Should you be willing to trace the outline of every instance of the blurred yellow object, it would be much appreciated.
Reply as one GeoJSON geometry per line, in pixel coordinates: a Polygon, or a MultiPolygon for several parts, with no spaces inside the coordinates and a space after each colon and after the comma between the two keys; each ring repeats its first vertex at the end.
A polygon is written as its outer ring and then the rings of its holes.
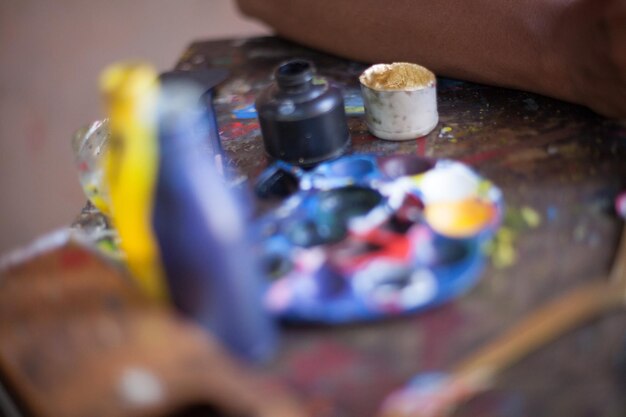
{"type": "Polygon", "coordinates": [[[477,199],[464,199],[466,200],[447,202],[439,202],[428,204],[425,208],[425,218],[429,225],[437,232],[448,237],[461,238],[472,236],[478,233],[494,219],[495,214],[495,209],[491,203],[481,201],[477,199]]]}
{"type": "Polygon", "coordinates": [[[110,197],[112,221],[120,236],[120,246],[126,255],[128,267],[144,292],[153,299],[162,300],[167,298],[164,270],[161,263],[159,250],[152,226],[152,218],[158,169],[159,152],[157,140],[156,108],[159,90],[158,75],[151,66],[143,64],[122,64],[112,66],[104,71],[101,77],[101,89],[104,96],[109,117],[110,141],[104,160],[104,175],[110,197]]]}

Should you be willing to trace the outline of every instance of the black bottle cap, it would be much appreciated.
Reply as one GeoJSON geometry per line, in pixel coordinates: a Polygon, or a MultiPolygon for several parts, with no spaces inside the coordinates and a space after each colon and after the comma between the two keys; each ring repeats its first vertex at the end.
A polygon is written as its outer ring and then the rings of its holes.
{"type": "Polygon", "coordinates": [[[328,159],[339,157],[348,148],[350,137],[344,107],[343,95],[340,90],[327,83],[314,83],[315,69],[312,62],[304,59],[295,59],[281,64],[273,71],[275,83],[262,92],[257,99],[255,105],[257,110],[266,151],[270,156],[300,166],[309,167],[328,159]]]}
{"type": "Polygon", "coordinates": [[[286,62],[278,66],[274,72],[274,76],[279,87],[279,88],[287,90],[309,84],[313,80],[314,70],[313,64],[310,61],[299,59],[286,62]]]}

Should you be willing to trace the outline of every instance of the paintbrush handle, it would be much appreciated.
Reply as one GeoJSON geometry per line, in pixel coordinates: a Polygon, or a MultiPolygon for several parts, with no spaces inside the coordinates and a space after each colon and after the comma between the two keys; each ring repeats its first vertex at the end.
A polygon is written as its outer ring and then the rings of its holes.
{"type": "Polygon", "coordinates": [[[612,269],[608,275],[609,283],[606,278],[597,279],[576,288],[529,314],[505,333],[457,365],[445,383],[433,392],[409,386],[390,395],[383,404],[379,417],[439,417],[449,415],[458,405],[491,388],[502,371],[532,352],[556,339],[564,334],[612,309],[626,304],[626,229],[623,229],[621,241],[616,253],[612,269]]]}
{"type": "Polygon", "coordinates": [[[583,323],[594,318],[624,302],[623,291],[601,279],[579,287],[532,313],[505,333],[460,363],[441,386],[425,390],[418,386],[409,386],[395,392],[386,399],[380,411],[379,417],[441,417],[449,415],[458,405],[491,388],[494,384],[498,375],[506,368],[530,353],[583,323]]]}
{"type": "Polygon", "coordinates": [[[619,291],[615,286],[607,284],[605,280],[598,279],[593,282],[579,287],[532,313],[500,337],[496,339],[462,362],[455,369],[454,376],[478,386],[478,391],[489,388],[493,383],[497,375],[506,368],[540,347],[552,341],[583,323],[596,317],[608,310],[620,306],[624,301],[623,291],[619,291]]]}
{"type": "Polygon", "coordinates": [[[621,232],[621,238],[609,276],[609,283],[604,279],[598,279],[574,289],[543,307],[533,312],[499,338],[493,341],[476,353],[460,363],[456,368],[456,375],[470,377],[470,381],[477,380],[487,387],[491,384],[494,377],[504,369],[538,348],[552,341],[586,321],[594,318],[606,311],[626,303],[626,227],[621,232]]]}

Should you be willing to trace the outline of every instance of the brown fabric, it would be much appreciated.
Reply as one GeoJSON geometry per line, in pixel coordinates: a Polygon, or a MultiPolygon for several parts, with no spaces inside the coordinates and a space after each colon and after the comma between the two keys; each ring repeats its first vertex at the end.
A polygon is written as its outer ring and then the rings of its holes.
{"type": "Polygon", "coordinates": [[[530,91],[585,105],[607,116],[626,118],[626,7],[626,0],[394,0],[390,1],[372,0],[236,0],[243,14],[265,21],[280,35],[312,47],[352,59],[374,63],[411,62],[423,65],[439,75],[530,91]]]}

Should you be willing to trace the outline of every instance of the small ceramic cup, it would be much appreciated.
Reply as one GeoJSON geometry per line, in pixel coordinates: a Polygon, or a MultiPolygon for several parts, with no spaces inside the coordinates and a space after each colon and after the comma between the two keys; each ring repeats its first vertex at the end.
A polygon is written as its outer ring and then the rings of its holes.
{"type": "Polygon", "coordinates": [[[435,75],[427,69],[416,64],[404,63],[377,64],[367,69],[360,77],[361,87],[364,103],[366,121],[370,132],[379,138],[389,140],[410,140],[426,135],[434,129],[438,122],[436,83],[435,75]]]}

